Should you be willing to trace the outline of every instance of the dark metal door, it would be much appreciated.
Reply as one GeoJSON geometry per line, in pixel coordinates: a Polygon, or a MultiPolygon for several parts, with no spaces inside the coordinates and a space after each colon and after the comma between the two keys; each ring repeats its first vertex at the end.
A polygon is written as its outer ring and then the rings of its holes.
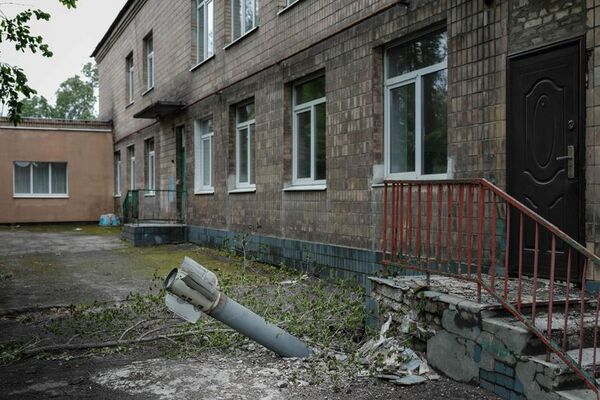
{"type": "MultiPolygon", "coordinates": [[[[534,211],[579,242],[583,239],[582,201],[583,197],[583,159],[580,155],[583,148],[583,81],[581,68],[582,42],[577,40],[509,58],[507,153],[507,186],[508,192],[534,211]]],[[[535,241],[535,224],[525,219],[523,226],[523,272],[529,275],[533,273],[535,241]]],[[[551,236],[540,229],[538,274],[543,278],[550,275],[551,236]]],[[[517,272],[521,227],[518,213],[512,213],[511,218],[510,251],[512,273],[517,272]]],[[[556,279],[565,279],[567,263],[566,245],[557,239],[556,279]]],[[[579,279],[579,261],[574,259],[571,274],[573,280],[579,279]]]]}

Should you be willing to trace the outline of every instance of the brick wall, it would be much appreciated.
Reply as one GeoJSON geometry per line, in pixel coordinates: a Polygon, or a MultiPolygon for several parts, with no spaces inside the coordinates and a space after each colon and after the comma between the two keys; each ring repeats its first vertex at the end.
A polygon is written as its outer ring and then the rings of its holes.
{"type": "MultiPolygon", "coordinates": [[[[143,138],[155,135],[161,188],[168,188],[175,174],[175,127],[184,124],[186,132],[188,194],[186,200],[186,217],[189,224],[238,232],[258,222],[261,234],[377,250],[381,219],[381,182],[384,162],[383,63],[384,45],[414,38],[435,26],[445,26],[448,33],[448,152],[454,177],[486,177],[504,187],[506,180],[506,68],[508,55],[587,32],[587,48],[598,48],[600,35],[585,25],[598,25],[594,1],[495,0],[488,6],[481,0],[413,0],[408,7],[388,1],[346,0],[302,0],[280,15],[281,0],[260,2],[260,28],[228,48],[229,12],[226,0],[215,0],[215,56],[193,70],[189,0],[166,2],[147,0],[134,18],[135,22],[124,26],[120,35],[97,54],[100,65],[101,116],[114,119],[117,150],[135,142],[137,151],[143,151],[143,138]],[[325,73],[327,97],[327,191],[287,192],[282,190],[291,183],[291,89],[293,81],[321,71],[325,73]],[[256,192],[231,194],[235,173],[234,152],[233,105],[253,97],[256,107],[256,192]],[[194,195],[194,120],[213,115],[214,194],[194,195]],[[156,66],[156,89],[141,97],[142,38],[152,29],[154,35],[156,66]],[[182,113],[156,121],[132,119],[133,114],[157,100],[181,100],[188,105],[182,113]],[[136,62],[136,95],[134,104],[125,108],[124,59],[133,49],[136,62]]],[[[590,88],[587,96],[586,233],[588,245],[600,250],[600,153],[596,131],[600,118],[596,118],[596,84],[600,85],[599,56],[590,59],[590,88]]],[[[138,157],[139,178],[143,176],[142,157],[138,157]]]]}

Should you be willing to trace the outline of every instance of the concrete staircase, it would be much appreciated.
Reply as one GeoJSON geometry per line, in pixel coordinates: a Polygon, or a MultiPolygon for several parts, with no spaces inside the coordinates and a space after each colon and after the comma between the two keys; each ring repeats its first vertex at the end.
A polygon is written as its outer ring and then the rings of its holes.
{"type": "MultiPolygon", "coordinates": [[[[507,400],[525,399],[534,400],[598,400],[597,394],[587,388],[580,377],[554,354],[546,359],[546,347],[537,336],[499,304],[476,303],[463,297],[433,290],[423,290],[421,284],[414,282],[414,278],[394,279],[372,278],[373,286],[371,296],[379,306],[379,316],[384,317],[390,313],[397,322],[405,320],[404,311],[412,309],[420,310],[417,323],[435,333],[426,339],[427,357],[430,364],[439,371],[458,381],[475,383],[507,400]]],[[[588,374],[593,375],[595,310],[596,302],[591,300],[584,309],[582,367],[588,374]]],[[[578,302],[570,301],[571,310],[567,315],[567,355],[578,362],[579,358],[580,322],[578,302]]],[[[565,308],[559,303],[553,306],[552,329],[552,339],[558,346],[562,348],[565,314],[556,311],[565,308]]],[[[548,315],[542,304],[537,306],[535,327],[543,333],[547,333],[548,315]]],[[[521,310],[524,316],[530,318],[531,313],[526,304],[521,310]]],[[[600,371],[596,371],[596,376],[600,376],[600,371]]],[[[599,350],[596,358],[600,358],[599,350]]]]}

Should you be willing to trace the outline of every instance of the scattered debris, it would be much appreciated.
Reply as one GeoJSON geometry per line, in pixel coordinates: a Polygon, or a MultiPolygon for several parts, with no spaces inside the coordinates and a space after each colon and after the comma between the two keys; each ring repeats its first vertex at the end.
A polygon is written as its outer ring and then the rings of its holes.
{"type": "Polygon", "coordinates": [[[369,366],[370,371],[375,377],[386,380],[399,385],[412,385],[439,378],[429,367],[425,359],[418,355],[415,351],[404,345],[409,339],[405,339],[394,337],[386,337],[392,322],[391,314],[381,328],[379,337],[368,341],[358,350],[359,362],[364,365],[369,366]]]}

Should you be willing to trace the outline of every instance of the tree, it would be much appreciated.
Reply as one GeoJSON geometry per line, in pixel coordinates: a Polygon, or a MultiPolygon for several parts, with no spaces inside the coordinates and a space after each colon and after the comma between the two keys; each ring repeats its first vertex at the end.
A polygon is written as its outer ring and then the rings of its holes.
{"type": "Polygon", "coordinates": [[[74,119],[91,119],[95,118],[95,108],[96,100],[95,89],[97,86],[97,70],[91,62],[84,66],[83,75],[88,79],[84,80],[78,75],[73,76],[62,83],[56,93],[56,103],[53,114],[55,118],[74,119]]]}
{"type": "Polygon", "coordinates": [[[48,118],[53,112],[53,107],[49,104],[47,99],[43,96],[35,95],[29,99],[24,99],[22,102],[21,115],[26,117],[43,118],[48,118]]]}
{"type": "MultiPolygon", "coordinates": [[[[43,57],[52,57],[53,54],[41,36],[32,34],[29,24],[32,19],[50,21],[50,14],[38,9],[27,9],[10,18],[0,11],[0,44],[5,43],[12,44],[17,51],[37,53],[39,51],[43,57]]],[[[29,86],[27,77],[22,68],[0,62],[0,101],[8,106],[8,119],[16,125],[20,120],[23,109],[23,98],[29,99],[37,93],[34,89],[29,86]]],[[[69,9],[76,7],[77,0],[57,0],[69,9]]]]}
{"type": "Polygon", "coordinates": [[[27,117],[71,119],[92,119],[96,117],[95,112],[95,107],[97,99],[95,90],[98,86],[98,73],[97,68],[94,63],[89,62],[83,66],[82,71],[83,78],[79,74],[69,78],[60,84],[59,88],[56,92],[56,104],[53,106],[49,104],[46,98],[42,96],[34,96],[29,99],[22,100],[23,105],[20,116],[27,117]]]}

